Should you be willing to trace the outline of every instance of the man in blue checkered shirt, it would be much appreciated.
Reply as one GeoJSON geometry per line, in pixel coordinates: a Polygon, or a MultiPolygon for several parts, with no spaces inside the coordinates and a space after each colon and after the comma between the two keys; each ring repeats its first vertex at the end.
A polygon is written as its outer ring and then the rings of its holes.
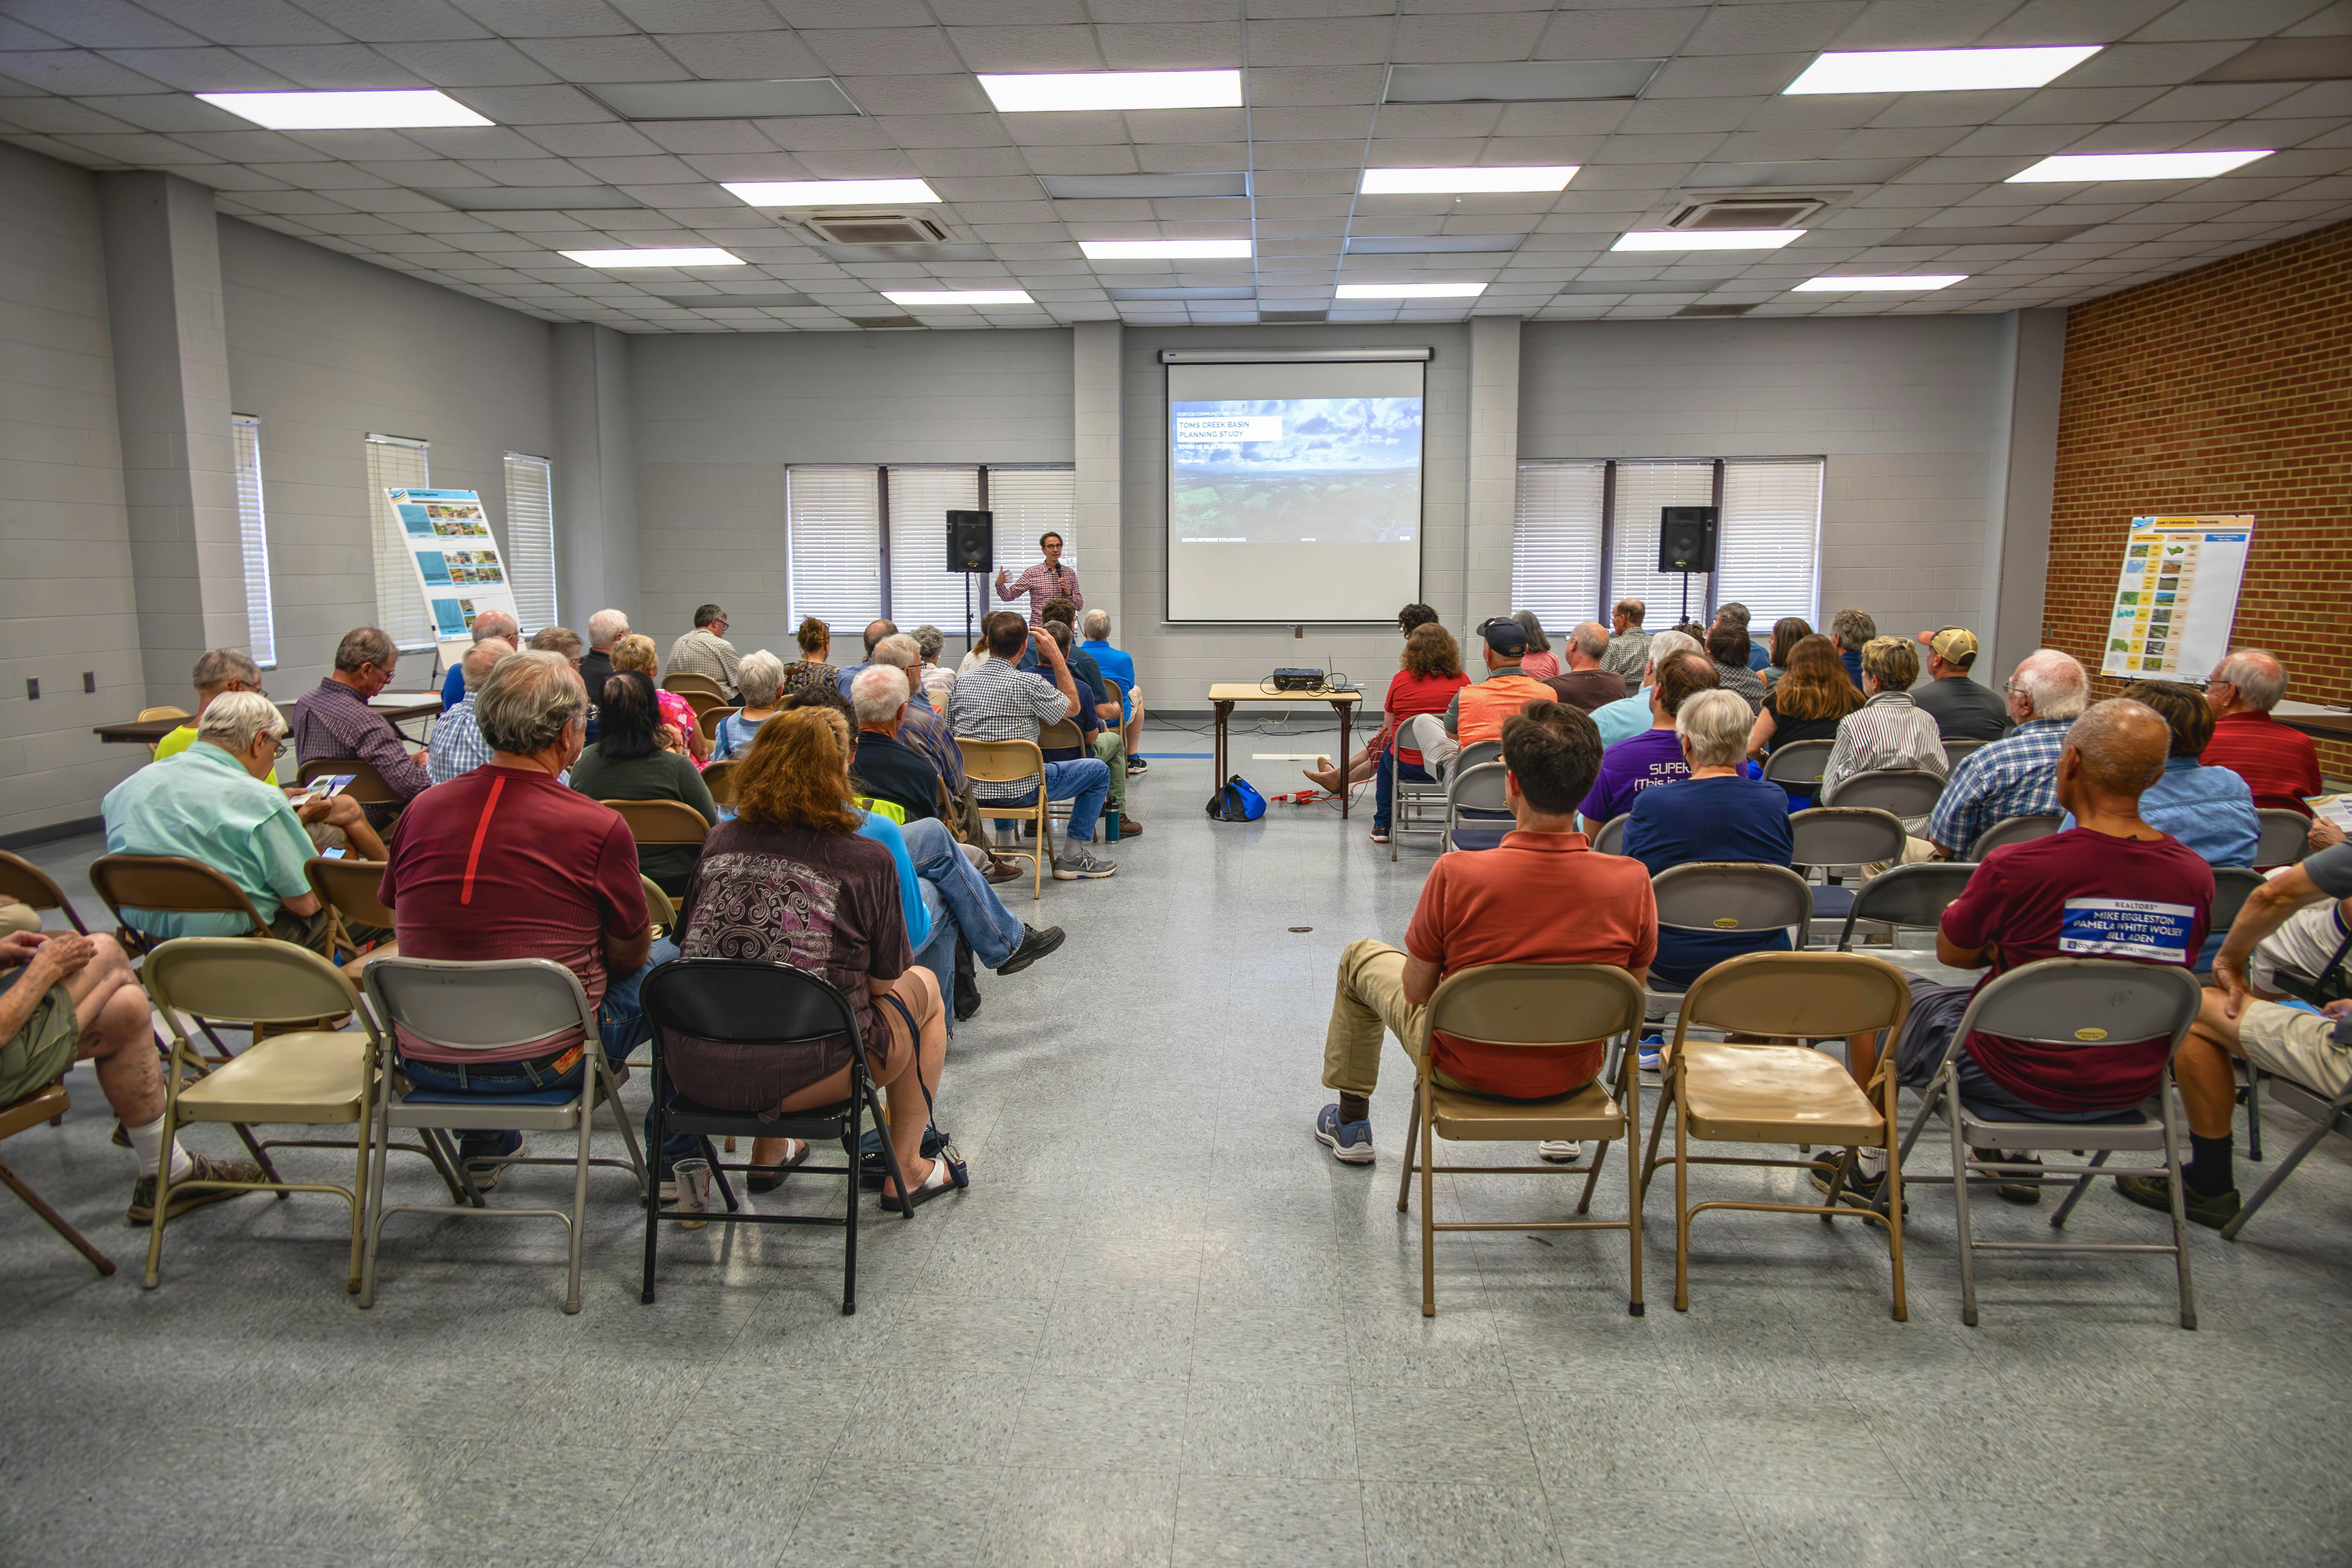
{"type": "Polygon", "coordinates": [[[2060,814],[2055,782],[2067,729],[2087,706],[2088,677],[2081,663],[2060,650],[2041,647],[2019,663],[2006,688],[2009,712],[2016,726],[2005,738],[1986,744],[1965,758],[1954,771],[1928,824],[1931,842],[1911,839],[1906,861],[1963,859],[1981,834],[2009,816],[2060,814]]]}
{"type": "Polygon", "coordinates": [[[511,642],[494,637],[476,642],[462,658],[458,668],[463,679],[464,696],[435,722],[429,744],[427,768],[431,782],[437,785],[490,763],[491,749],[482,737],[473,710],[477,693],[499,661],[517,652],[511,642]]]}

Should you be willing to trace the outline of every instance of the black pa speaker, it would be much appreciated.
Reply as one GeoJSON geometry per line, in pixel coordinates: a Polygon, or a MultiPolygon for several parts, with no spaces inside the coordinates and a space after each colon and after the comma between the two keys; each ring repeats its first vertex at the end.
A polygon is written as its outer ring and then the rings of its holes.
{"type": "Polygon", "coordinates": [[[946,569],[951,572],[985,574],[992,570],[992,513],[985,510],[948,510],[946,514],[946,569]]]}
{"type": "Polygon", "coordinates": [[[1718,519],[1717,509],[1712,506],[1670,506],[1662,508],[1658,569],[1663,572],[1712,573],[1716,567],[1718,519]]]}

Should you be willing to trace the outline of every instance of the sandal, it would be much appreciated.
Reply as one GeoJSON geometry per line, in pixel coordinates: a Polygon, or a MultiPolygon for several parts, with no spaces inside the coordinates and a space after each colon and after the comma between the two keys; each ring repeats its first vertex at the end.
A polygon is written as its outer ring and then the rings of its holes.
{"type": "MultiPolygon", "coordinates": [[[[968,1166],[955,1155],[951,1145],[943,1145],[932,1159],[930,1171],[909,1194],[914,1206],[919,1206],[945,1192],[969,1188],[968,1166]]],[[[884,1200],[887,1206],[898,1207],[898,1200],[886,1191],[884,1200]]]]}
{"type": "Polygon", "coordinates": [[[812,1152],[811,1145],[806,1141],[786,1140],[788,1144],[797,1144],[797,1149],[788,1149],[786,1158],[779,1166],[752,1166],[745,1181],[748,1191],[753,1194],[764,1194],[775,1191],[782,1186],[787,1174],[806,1163],[812,1152]]]}

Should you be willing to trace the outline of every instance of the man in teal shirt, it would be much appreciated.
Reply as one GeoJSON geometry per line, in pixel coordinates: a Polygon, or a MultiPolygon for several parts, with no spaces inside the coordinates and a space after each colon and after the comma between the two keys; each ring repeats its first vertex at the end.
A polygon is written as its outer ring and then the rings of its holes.
{"type": "MultiPolygon", "coordinates": [[[[101,805],[110,853],[188,858],[217,869],[245,892],[274,936],[324,952],[329,948],[330,915],[306,880],[305,863],[316,851],[303,823],[317,820],[341,828],[353,849],[367,859],[383,860],[384,849],[356,803],[342,795],[308,803],[299,814],[281,791],[266,783],[287,732],[287,723],[270,700],[256,692],[226,692],[210,701],[198,723],[195,741],[184,752],[145,766],[109,794],[101,805]]],[[[182,914],[125,910],[132,927],[154,938],[248,934],[251,925],[240,914],[182,914]]]]}
{"type": "Polygon", "coordinates": [[[1126,753],[1126,770],[1130,775],[1147,772],[1148,764],[1137,752],[1144,710],[1137,689],[1136,670],[1131,655],[1110,645],[1111,622],[1108,614],[1098,609],[1086,612],[1080,622],[1083,651],[1092,656],[1102,673],[1118,683],[1122,705],[1120,739],[1126,753]]]}
{"type": "Polygon", "coordinates": [[[1654,682],[1657,663],[1677,651],[1706,652],[1694,639],[1680,632],[1667,631],[1655,634],[1650,639],[1648,658],[1638,684],[1625,698],[1593,710],[1590,715],[1600,732],[1604,749],[1651,729],[1655,721],[1650,704],[1647,688],[1654,682]]]}

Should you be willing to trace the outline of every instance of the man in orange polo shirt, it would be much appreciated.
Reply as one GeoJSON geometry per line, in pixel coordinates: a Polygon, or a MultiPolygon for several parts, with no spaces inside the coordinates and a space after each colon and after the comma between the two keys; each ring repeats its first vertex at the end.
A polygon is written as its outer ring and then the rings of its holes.
{"type": "Polygon", "coordinates": [[[1510,617],[1496,617],[1479,626],[1488,675],[1483,679],[1456,692],[1443,719],[1425,714],[1409,720],[1400,731],[1400,744],[1421,752],[1426,771],[1440,780],[1448,777],[1462,749],[1498,738],[1506,721],[1533,702],[1557,700],[1558,694],[1549,685],[1526,675],[1521,665],[1527,649],[1527,633],[1510,617]]]}
{"type": "MultiPolygon", "coordinates": [[[[1384,1032],[1412,1039],[1426,1005],[1446,974],[1475,966],[1509,963],[1614,963],[1643,981],[1656,951],[1658,929],[1649,878],[1640,861],[1592,853],[1585,835],[1573,830],[1578,805],[1593,785],[1603,747],[1590,718],[1555,700],[1531,704],[1501,726],[1507,795],[1517,826],[1495,850],[1443,855],[1426,880],[1402,950],[1374,939],[1354,941],[1343,952],[1327,1039],[1323,1082],[1340,1096],[1318,1113],[1314,1133],[1342,1163],[1370,1164],[1374,1157],[1369,1114],[1384,1032]]],[[[1541,1051],[1489,1048],[1439,1033],[1432,1045],[1435,1068],[1455,1086],[1503,1099],[1548,1099],[1570,1092],[1594,1079],[1603,1062],[1605,1041],[1570,1044],[1541,1051]]],[[[1574,1159],[1572,1148],[1545,1145],[1546,1158],[1574,1159]]]]}

